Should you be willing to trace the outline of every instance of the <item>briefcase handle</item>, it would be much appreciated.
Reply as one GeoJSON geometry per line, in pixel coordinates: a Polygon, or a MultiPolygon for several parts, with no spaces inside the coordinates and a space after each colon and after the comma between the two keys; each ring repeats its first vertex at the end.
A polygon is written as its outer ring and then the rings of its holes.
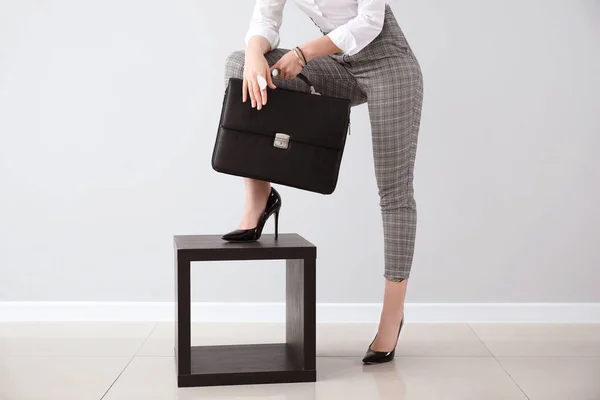
{"type": "MultiPolygon", "coordinates": [[[[314,95],[321,95],[320,93],[315,90],[314,86],[306,76],[301,73],[300,72],[297,76],[297,78],[298,78],[308,85],[310,89],[310,93],[314,95]]],[[[273,74],[273,71],[270,72],[273,74]]]]}
{"type": "Polygon", "coordinates": [[[309,86],[311,94],[316,95],[321,95],[320,93],[316,92],[316,91],[313,84],[310,81],[304,74],[300,73],[297,76],[297,77],[309,86]]]}

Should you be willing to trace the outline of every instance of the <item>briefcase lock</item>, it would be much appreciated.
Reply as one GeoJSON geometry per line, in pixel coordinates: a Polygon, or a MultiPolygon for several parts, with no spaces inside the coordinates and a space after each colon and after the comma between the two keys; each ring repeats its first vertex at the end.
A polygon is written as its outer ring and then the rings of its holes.
{"type": "Polygon", "coordinates": [[[290,136],[286,134],[280,133],[276,133],[274,143],[274,147],[282,149],[288,149],[290,140],[290,136]]]}

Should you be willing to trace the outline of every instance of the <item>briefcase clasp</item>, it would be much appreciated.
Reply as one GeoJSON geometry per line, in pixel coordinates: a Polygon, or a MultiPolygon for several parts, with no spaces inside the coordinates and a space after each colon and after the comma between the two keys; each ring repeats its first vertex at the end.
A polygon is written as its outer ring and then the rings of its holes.
{"type": "Polygon", "coordinates": [[[282,149],[287,149],[289,148],[290,136],[286,134],[282,133],[276,133],[274,143],[274,147],[282,149]]]}

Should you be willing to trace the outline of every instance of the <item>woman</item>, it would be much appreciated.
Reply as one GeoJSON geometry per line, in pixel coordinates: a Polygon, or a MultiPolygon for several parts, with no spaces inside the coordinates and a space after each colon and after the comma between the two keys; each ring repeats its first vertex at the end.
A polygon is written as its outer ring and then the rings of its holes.
{"type": "MultiPolygon", "coordinates": [[[[277,49],[283,9],[287,0],[257,0],[249,30],[246,36],[247,51],[235,52],[228,57],[226,64],[226,80],[232,77],[243,79],[243,101],[249,101],[258,110],[268,106],[266,87],[308,91],[307,85],[295,77],[301,72],[308,77],[322,95],[350,99],[353,106],[367,102],[370,116],[376,176],[379,191],[384,231],[385,263],[385,287],[384,302],[377,335],[369,347],[363,361],[369,364],[387,362],[393,359],[403,320],[405,294],[413,257],[416,227],[416,206],[413,194],[413,174],[423,94],[422,76],[419,65],[386,0],[296,0],[297,4],[322,31],[323,35],[291,50],[277,49]]],[[[223,236],[225,240],[234,241],[255,240],[259,238],[265,221],[272,213],[277,218],[281,202],[279,195],[268,182],[245,179],[246,197],[241,221],[238,229],[223,236]]]]}

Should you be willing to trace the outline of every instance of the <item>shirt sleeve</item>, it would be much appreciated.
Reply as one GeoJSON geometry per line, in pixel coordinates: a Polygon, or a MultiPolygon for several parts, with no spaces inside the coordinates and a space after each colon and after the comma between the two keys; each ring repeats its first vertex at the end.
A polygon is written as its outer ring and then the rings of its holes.
{"type": "Polygon", "coordinates": [[[276,49],[280,42],[279,31],[282,22],[283,12],[286,0],[257,0],[254,9],[249,29],[245,37],[246,47],[251,37],[256,36],[261,36],[267,39],[271,45],[271,49],[276,49]]]}
{"type": "Polygon", "coordinates": [[[335,45],[347,54],[352,55],[356,54],[373,41],[380,33],[383,27],[385,16],[385,12],[386,0],[358,0],[358,11],[357,16],[343,25],[331,31],[328,35],[335,45]]]}

